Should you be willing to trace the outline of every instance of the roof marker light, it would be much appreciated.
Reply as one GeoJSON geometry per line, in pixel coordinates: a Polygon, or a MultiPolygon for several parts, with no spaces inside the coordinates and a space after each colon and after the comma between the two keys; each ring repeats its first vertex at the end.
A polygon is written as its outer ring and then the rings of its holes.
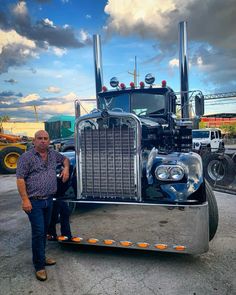
{"type": "Polygon", "coordinates": [[[126,89],[126,87],[124,83],[120,83],[120,88],[122,89],[126,89]]]}
{"type": "Polygon", "coordinates": [[[103,86],[102,89],[103,92],[106,92],[107,91],[107,87],[105,86],[103,86]]]}
{"type": "Polygon", "coordinates": [[[162,80],[162,87],[166,87],[167,85],[167,84],[166,80],[162,80]]]}
{"type": "Polygon", "coordinates": [[[140,88],[144,88],[145,87],[145,83],[142,81],[138,84],[140,84],[140,88]]]}
{"type": "Polygon", "coordinates": [[[133,90],[135,87],[135,86],[134,82],[130,82],[130,86],[133,90]]]}

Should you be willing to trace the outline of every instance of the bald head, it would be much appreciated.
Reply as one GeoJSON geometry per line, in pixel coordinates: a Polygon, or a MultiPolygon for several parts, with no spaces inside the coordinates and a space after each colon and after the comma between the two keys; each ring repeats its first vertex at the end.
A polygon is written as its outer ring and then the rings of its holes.
{"type": "Polygon", "coordinates": [[[33,139],[34,146],[36,150],[37,151],[42,153],[47,151],[50,142],[49,137],[49,135],[47,131],[43,130],[40,130],[35,133],[34,140],[33,139]]]}
{"type": "Polygon", "coordinates": [[[34,138],[35,140],[37,136],[38,137],[41,136],[45,137],[45,136],[49,138],[49,135],[47,131],[43,130],[39,130],[35,133],[34,138]]]}

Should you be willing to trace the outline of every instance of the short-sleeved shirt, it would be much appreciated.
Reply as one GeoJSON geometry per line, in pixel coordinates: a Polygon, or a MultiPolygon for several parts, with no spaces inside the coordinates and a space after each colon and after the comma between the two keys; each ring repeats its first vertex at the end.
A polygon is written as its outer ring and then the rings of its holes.
{"type": "Polygon", "coordinates": [[[38,196],[47,196],[55,194],[57,190],[57,183],[56,168],[59,163],[62,164],[65,159],[63,155],[54,150],[48,149],[48,156],[47,161],[44,161],[38,152],[33,148],[21,155],[18,161],[17,165],[16,176],[18,179],[23,178],[26,184],[26,190],[29,197],[38,196]]]}

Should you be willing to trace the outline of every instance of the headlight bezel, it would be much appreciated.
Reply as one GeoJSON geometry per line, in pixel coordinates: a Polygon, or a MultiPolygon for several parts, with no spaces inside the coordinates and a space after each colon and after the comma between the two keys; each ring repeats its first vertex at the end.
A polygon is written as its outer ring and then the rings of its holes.
{"type": "Polygon", "coordinates": [[[186,173],[185,168],[180,165],[171,165],[164,164],[157,166],[155,170],[155,176],[158,180],[163,181],[175,181],[173,182],[181,181],[184,177],[186,173]],[[176,170],[176,172],[175,173],[172,171],[176,170]]]}

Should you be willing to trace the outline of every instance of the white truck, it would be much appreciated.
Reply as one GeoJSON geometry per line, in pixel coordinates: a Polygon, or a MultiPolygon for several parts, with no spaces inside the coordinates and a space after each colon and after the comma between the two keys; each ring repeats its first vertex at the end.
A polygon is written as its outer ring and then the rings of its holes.
{"type": "Polygon", "coordinates": [[[214,152],[223,151],[224,149],[224,144],[221,133],[221,130],[216,128],[207,128],[203,129],[193,129],[192,132],[192,138],[193,150],[198,152],[207,151],[214,152]]]}

